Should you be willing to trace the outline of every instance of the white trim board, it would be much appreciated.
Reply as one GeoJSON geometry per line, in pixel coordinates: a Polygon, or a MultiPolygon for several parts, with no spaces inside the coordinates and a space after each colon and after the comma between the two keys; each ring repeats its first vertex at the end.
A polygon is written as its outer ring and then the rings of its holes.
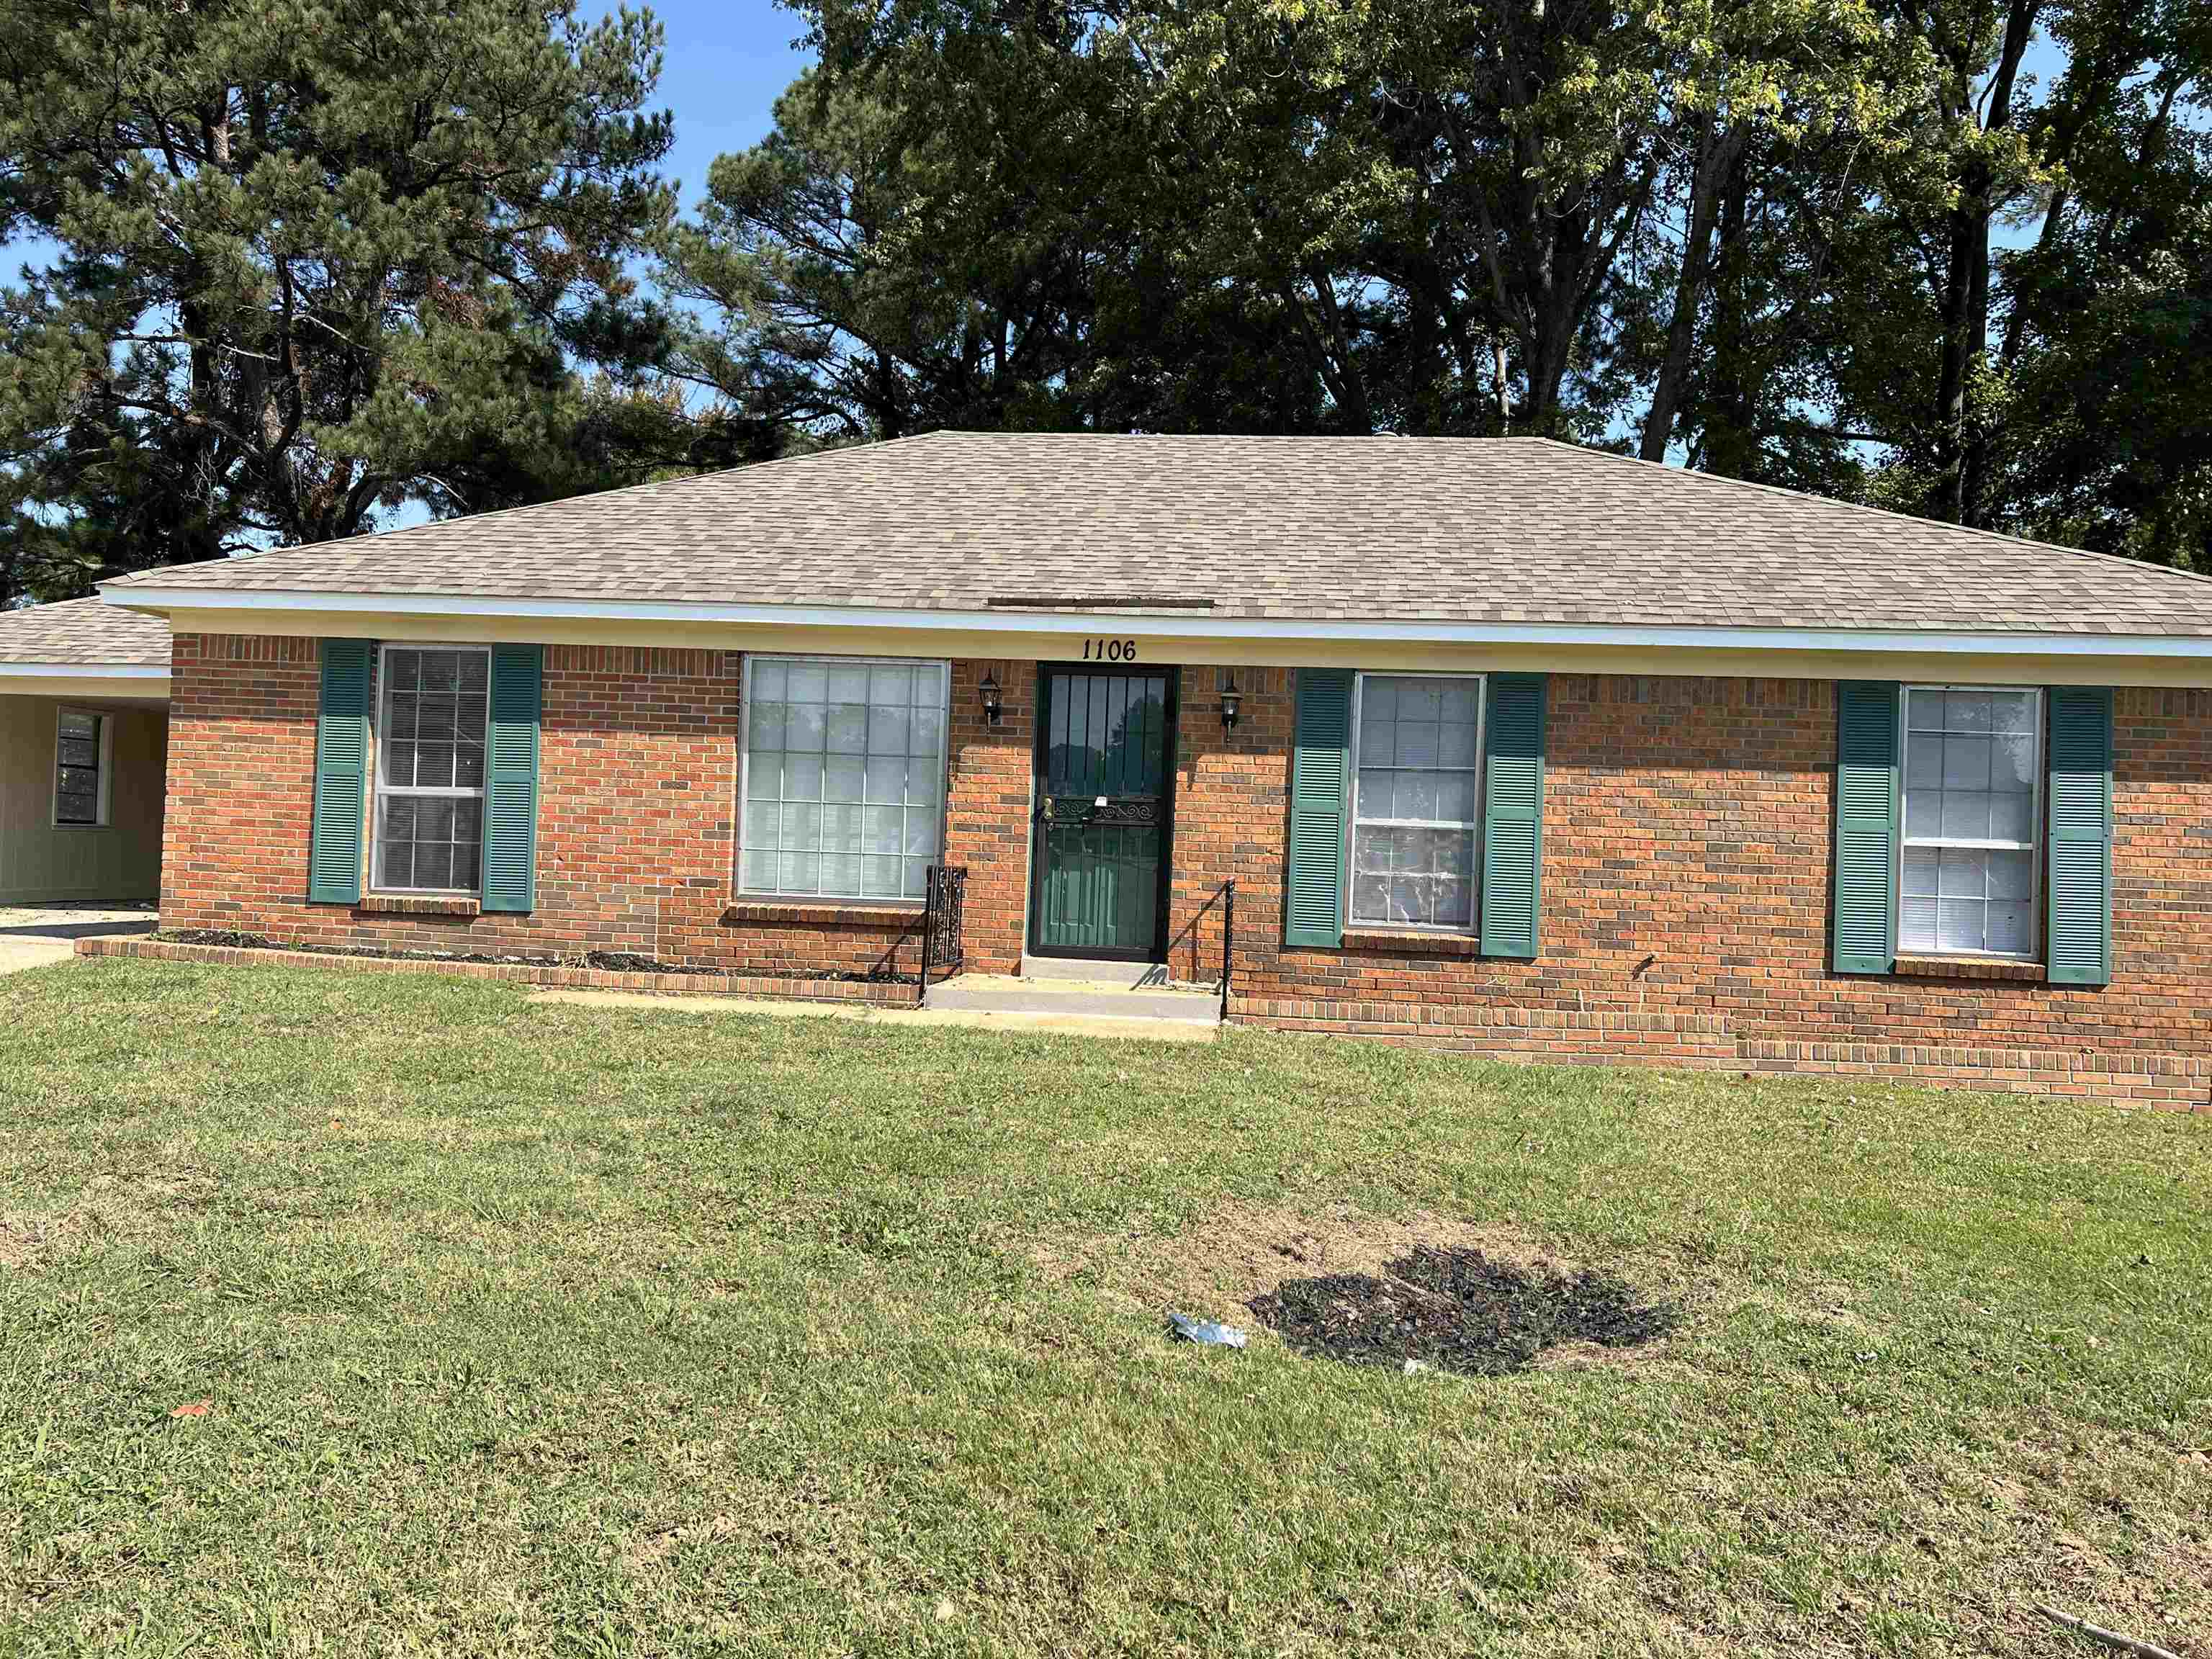
{"type": "Polygon", "coordinates": [[[286,590],[204,589],[134,586],[100,593],[107,604],[155,613],[199,611],[320,612],[325,614],[563,619],[787,626],[1203,640],[1311,640],[1473,645],[1589,645],[1765,651],[2191,659],[2212,661],[2212,637],[2057,633],[1966,633],[1915,630],[1708,627],[1217,617],[1208,614],[939,610],[561,599],[526,599],[411,592],[373,594],[286,590]]]}
{"type": "Polygon", "coordinates": [[[15,677],[85,679],[168,680],[172,671],[167,665],[0,660],[0,679],[15,677]]]}

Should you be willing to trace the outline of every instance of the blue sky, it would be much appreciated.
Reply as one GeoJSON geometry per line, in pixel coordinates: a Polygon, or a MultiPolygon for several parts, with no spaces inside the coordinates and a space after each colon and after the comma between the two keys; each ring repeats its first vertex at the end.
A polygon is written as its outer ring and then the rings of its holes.
{"type": "MultiPolygon", "coordinates": [[[[773,101],[806,66],[810,58],[792,45],[805,24],[797,14],[764,0],[652,0],[651,9],[665,32],[665,61],[653,107],[672,109],[677,116],[675,148],[664,169],[683,186],[683,206],[688,213],[703,193],[708,168],[716,155],[753,144],[770,130],[773,101]]],[[[587,15],[611,14],[617,5],[586,0],[587,15]]]]}

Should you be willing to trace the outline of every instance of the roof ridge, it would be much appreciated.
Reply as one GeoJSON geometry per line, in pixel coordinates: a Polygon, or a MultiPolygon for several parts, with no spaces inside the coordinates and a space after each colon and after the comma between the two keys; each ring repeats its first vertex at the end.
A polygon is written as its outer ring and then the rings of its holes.
{"type": "Polygon", "coordinates": [[[2194,584],[2212,584],[2212,574],[2185,570],[2126,556],[2022,537],[1821,495],[1666,463],[1538,434],[1525,434],[1500,440],[1474,440],[1540,444],[1708,483],[1778,495],[1790,501],[1850,514],[1869,514],[1915,526],[1933,526],[1944,532],[1974,537],[2036,552],[2069,554],[2146,572],[2163,574],[2194,584]]]}

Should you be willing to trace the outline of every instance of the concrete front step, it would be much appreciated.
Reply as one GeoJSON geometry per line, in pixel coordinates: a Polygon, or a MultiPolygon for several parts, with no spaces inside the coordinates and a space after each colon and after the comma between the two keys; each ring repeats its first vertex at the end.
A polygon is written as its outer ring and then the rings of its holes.
{"type": "Polygon", "coordinates": [[[927,1001],[932,1009],[960,1009],[987,1012],[1060,1015],[1074,1018],[1134,1018],[1209,1024],[1219,1023],[1219,998],[1214,991],[1170,989],[1158,984],[1139,988],[1123,982],[963,974],[931,988],[927,1001]]]}
{"type": "Polygon", "coordinates": [[[1023,955],[1018,975],[1024,980],[1079,982],[1086,985],[1150,988],[1165,987],[1168,970],[1160,963],[1123,962],[1023,955]]]}

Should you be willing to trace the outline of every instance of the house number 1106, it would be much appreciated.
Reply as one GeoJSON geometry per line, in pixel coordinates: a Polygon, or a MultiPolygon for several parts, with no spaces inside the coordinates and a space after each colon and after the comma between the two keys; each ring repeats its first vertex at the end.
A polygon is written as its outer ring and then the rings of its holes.
{"type": "Polygon", "coordinates": [[[1085,639],[1084,653],[1084,660],[1134,661],[1139,654],[1135,640],[1106,639],[1085,639]]]}

